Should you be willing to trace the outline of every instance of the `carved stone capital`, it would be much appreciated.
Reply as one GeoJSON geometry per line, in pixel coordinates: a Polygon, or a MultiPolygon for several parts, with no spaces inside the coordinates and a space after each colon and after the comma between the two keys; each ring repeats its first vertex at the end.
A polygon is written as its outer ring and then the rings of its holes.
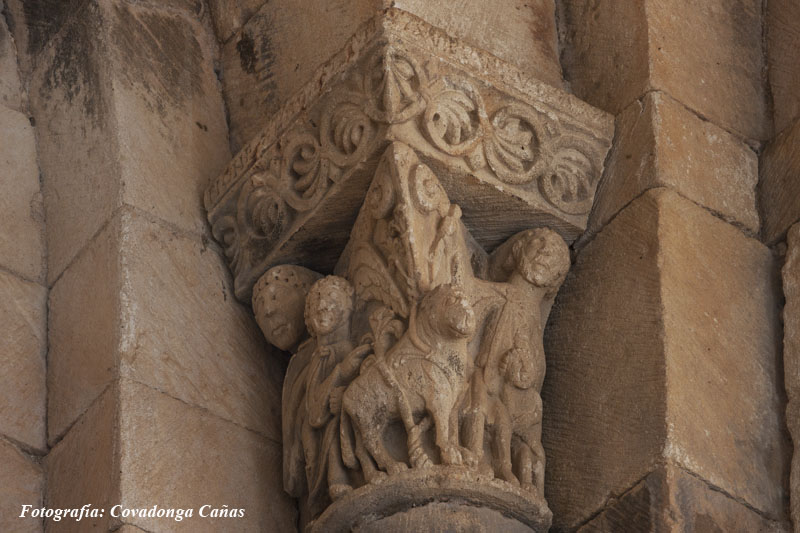
{"type": "Polygon", "coordinates": [[[558,89],[539,83],[495,57],[459,43],[405,12],[390,10],[377,22],[373,22],[351,40],[345,50],[318,74],[316,81],[299,94],[261,135],[248,144],[206,192],[205,201],[214,235],[223,245],[233,271],[237,298],[248,301],[255,281],[272,265],[290,262],[329,272],[341,253],[376,168],[378,157],[392,141],[400,141],[411,147],[434,172],[453,201],[461,206],[464,220],[479,244],[490,249],[523,228],[546,225],[571,241],[584,230],[612,134],[612,118],[558,89]]]}

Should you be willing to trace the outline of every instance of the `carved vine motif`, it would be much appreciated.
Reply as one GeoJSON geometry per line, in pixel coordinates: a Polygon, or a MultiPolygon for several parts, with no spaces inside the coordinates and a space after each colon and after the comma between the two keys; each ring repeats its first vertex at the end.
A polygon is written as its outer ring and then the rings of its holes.
{"type": "Polygon", "coordinates": [[[541,388],[545,362],[542,340],[546,312],[569,267],[569,248],[555,232],[542,228],[520,232],[498,248],[488,259],[488,280],[479,279],[471,267],[470,237],[460,220],[461,208],[451,203],[433,171],[420,162],[412,148],[395,141],[383,155],[335,275],[324,277],[297,266],[275,266],[260,279],[252,296],[257,319],[270,343],[293,352],[283,391],[284,482],[288,493],[307,501],[309,516],[318,517],[328,506],[360,488],[384,482],[402,474],[457,466],[503,482],[543,506],[544,454],[541,444],[541,388]]]}
{"type": "Polygon", "coordinates": [[[222,243],[236,273],[247,261],[248,248],[254,245],[262,248],[273,246],[299,214],[316,208],[334,184],[344,179],[375,150],[381,128],[399,124],[413,124],[437,151],[463,159],[474,171],[486,169],[503,184],[538,193],[556,208],[567,214],[585,214],[590,210],[597,170],[591,144],[573,135],[563,133],[557,119],[526,104],[504,101],[492,108],[487,106],[480,91],[466,79],[438,75],[435,65],[424,64],[397,45],[378,47],[366,62],[366,67],[353,74],[350,80],[334,89],[324,100],[320,108],[318,123],[312,120],[287,132],[275,143],[258,154],[251,176],[239,190],[236,217],[222,216],[213,223],[214,236],[222,243]]]}

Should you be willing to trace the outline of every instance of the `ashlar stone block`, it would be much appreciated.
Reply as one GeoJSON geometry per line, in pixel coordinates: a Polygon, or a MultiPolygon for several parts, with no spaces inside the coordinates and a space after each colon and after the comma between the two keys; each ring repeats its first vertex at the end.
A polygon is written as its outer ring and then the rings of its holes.
{"type": "Polygon", "coordinates": [[[86,504],[106,510],[104,516],[86,518],[79,523],[68,519],[57,521],[51,518],[46,520],[46,532],[54,532],[84,530],[108,531],[113,522],[110,512],[112,506],[119,502],[119,484],[118,399],[118,388],[115,384],[104,391],[66,435],[50,452],[43,461],[46,474],[45,500],[48,507],[64,509],[80,508],[86,504]]]}
{"type": "Polygon", "coordinates": [[[784,365],[785,385],[788,401],[786,416],[788,427],[795,445],[792,456],[790,489],[791,499],[791,517],[794,523],[800,523],[800,447],[797,443],[800,436],[800,224],[796,224],[788,231],[787,242],[788,246],[786,260],[782,270],[783,289],[786,302],[783,312],[784,328],[784,365]]]}
{"type": "Polygon", "coordinates": [[[758,178],[758,160],[756,155],[746,144],[727,132],[707,121],[703,120],[664,93],[650,92],[639,101],[634,102],[617,117],[616,140],[599,186],[589,225],[589,234],[595,233],[626,205],[648,188],[669,187],[685,197],[713,211],[723,218],[753,233],[758,233],[759,223],[755,191],[758,178]]]}
{"type": "Polygon", "coordinates": [[[647,476],[634,487],[617,499],[611,501],[608,507],[597,516],[578,529],[579,533],[666,531],[680,532],[685,531],[709,532],[716,531],[743,531],[765,533],[781,533],[790,531],[789,524],[768,519],[680,468],[668,466],[660,468],[647,476]]]}
{"type": "Polygon", "coordinates": [[[34,133],[29,121],[25,115],[4,106],[0,106],[0,182],[3,193],[0,199],[0,209],[2,224],[0,224],[0,266],[15,272],[32,281],[43,281],[44,273],[44,216],[34,133]]]}
{"type": "Polygon", "coordinates": [[[763,75],[764,57],[762,46],[762,0],[716,0],[700,3],[683,0],[649,0],[634,2],[568,0],[563,2],[561,14],[564,49],[562,59],[565,76],[577,96],[616,115],[649,90],[663,91],[713,123],[743,138],[764,141],[772,136],[772,125],[763,75]]]}
{"type": "Polygon", "coordinates": [[[760,163],[759,201],[763,219],[762,237],[765,242],[773,244],[781,240],[790,226],[800,219],[800,118],[768,144],[761,156],[760,163]]]}
{"type": "Polygon", "coordinates": [[[192,517],[179,521],[169,518],[129,517],[121,520],[152,532],[189,531],[293,531],[296,527],[297,513],[295,504],[282,490],[280,445],[246,429],[138,383],[122,380],[121,385],[119,431],[121,506],[130,509],[151,508],[155,502],[162,508],[194,509],[192,517]],[[214,509],[244,509],[243,517],[202,518],[198,516],[202,505],[210,505],[204,512],[209,513],[214,509]]]}
{"type": "MultiPolygon", "coordinates": [[[[20,112],[23,108],[23,93],[19,75],[17,61],[16,46],[13,38],[6,23],[5,16],[0,21],[0,74],[0,105],[20,112]]],[[[3,5],[0,1],[0,10],[3,10],[3,5]]]]}
{"type": "Polygon", "coordinates": [[[80,16],[70,18],[40,54],[31,84],[31,107],[38,120],[40,156],[45,186],[44,194],[48,221],[48,275],[51,283],[122,204],[129,204],[182,228],[200,233],[205,230],[200,193],[230,158],[223,107],[213,66],[213,40],[194,16],[180,10],[155,8],[118,0],[88,0],[80,10],[80,16]]]}
{"type": "Polygon", "coordinates": [[[778,133],[783,131],[796,119],[800,118],[800,64],[797,60],[797,50],[800,45],[800,4],[792,0],[768,0],[766,9],[767,61],[770,86],[772,95],[775,130],[778,133]]]}
{"type": "Polygon", "coordinates": [[[647,191],[622,211],[581,252],[556,301],[545,338],[549,364],[544,389],[544,442],[548,460],[548,498],[554,512],[554,525],[573,528],[604,507],[609,497],[619,497],[659,465],[677,465],[773,519],[783,520],[785,492],[783,476],[787,446],[783,433],[782,406],[778,391],[779,331],[776,268],[770,249],[668,189],[647,191]]]}
{"type": "Polygon", "coordinates": [[[46,449],[45,436],[45,355],[47,343],[46,314],[46,288],[26,281],[0,270],[0,321],[3,325],[3,332],[0,336],[0,434],[15,441],[32,450],[43,453],[46,449]]]}
{"type": "Polygon", "coordinates": [[[21,510],[23,505],[30,505],[34,508],[40,508],[44,486],[42,468],[4,439],[0,439],[0,497],[0,528],[4,531],[10,531],[22,533],[35,533],[43,531],[43,519],[29,517],[19,518],[21,510]]]}
{"type": "Polygon", "coordinates": [[[279,435],[280,385],[285,368],[282,356],[270,353],[250,313],[233,298],[225,265],[215,249],[207,247],[202,239],[147,220],[138,211],[124,207],[58,280],[50,295],[49,435],[51,441],[58,439],[118,375],[136,380],[274,439],[279,435]]]}
{"type": "Polygon", "coordinates": [[[274,117],[270,125],[236,156],[226,171],[207,189],[205,202],[214,235],[223,246],[234,271],[236,296],[248,302],[253,284],[269,267],[285,262],[297,263],[322,272],[330,271],[340,255],[377,166],[380,154],[395,140],[411,146],[438,177],[452,201],[462,207],[463,219],[478,242],[489,250],[516,232],[535,226],[549,225],[570,242],[583,231],[610,141],[612,124],[609,116],[552,87],[538,81],[500,59],[449,38],[439,30],[400,10],[390,10],[378,28],[366,28],[341,61],[326,71],[325,83],[308,85],[274,117]]]}
{"type": "Polygon", "coordinates": [[[60,438],[110,384],[116,375],[118,350],[120,335],[120,301],[119,288],[121,281],[119,254],[120,221],[116,216],[87,246],[52,287],[49,296],[49,362],[47,371],[48,397],[48,437],[51,444],[60,438]]]}
{"type": "Polygon", "coordinates": [[[219,253],[200,238],[174,232],[126,210],[122,215],[121,251],[122,281],[115,288],[120,294],[120,373],[123,377],[141,382],[189,404],[207,409],[212,413],[271,438],[280,439],[280,394],[285,362],[283,354],[267,346],[250,312],[234,298],[227,268],[219,253]]]}

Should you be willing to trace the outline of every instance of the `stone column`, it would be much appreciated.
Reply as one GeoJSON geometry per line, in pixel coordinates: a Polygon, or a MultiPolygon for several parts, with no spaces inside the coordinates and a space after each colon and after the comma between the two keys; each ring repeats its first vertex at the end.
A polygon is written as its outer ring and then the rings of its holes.
{"type": "MultiPolygon", "coordinates": [[[[281,15],[279,4],[265,6],[237,36],[238,63],[272,82],[258,97],[272,96],[266,108],[246,118],[231,111],[234,144],[261,123],[265,129],[246,143],[223,174],[206,190],[205,203],[215,238],[222,244],[234,275],[236,297],[251,302],[266,339],[291,355],[283,392],[283,468],[285,490],[300,500],[301,527],[311,531],[426,530],[433,519],[440,529],[471,527],[508,531],[546,531],[553,520],[544,493],[545,457],[541,442],[541,390],[545,361],[542,336],[553,299],[569,268],[568,244],[584,231],[611,138],[611,118],[560,89],[552,3],[464,2],[461,10],[441,12],[426,2],[402,2],[376,13],[329,55],[328,61],[299,84],[278,65],[263,62],[265,43],[279,40],[265,21],[281,15]],[[494,33],[490,21],[513,21],[516,10],[535,22],[535,41],[519,41],[516,24],[508,41],[494,33]],[[541,53],[526,56],[510,52],[513,41],[541,53]],[[242,54],[257,42],[261,55],[242,54]]],[[[244,101],[248,77],[234,70],[226,82],[230,108],[244,101]]],[[[290,17],[298,32],[282,30],[280,38],[290,41],[303,37],[302,16],[290,17]]]]}

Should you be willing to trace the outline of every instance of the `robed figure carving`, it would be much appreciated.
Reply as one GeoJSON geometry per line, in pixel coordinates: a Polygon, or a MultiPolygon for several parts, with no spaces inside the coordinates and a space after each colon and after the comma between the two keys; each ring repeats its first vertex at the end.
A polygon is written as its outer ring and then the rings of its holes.
{"type": "Polygon", "coordinates": [[[353,512],[379,493],[410,507],[441,498],[486,499],[536,530],[546,529],[551,517],[543,497],[544,453],[541,444],[542,403],[539,395],[546,366],[541,336],[553,299],[570,266],[568,247],[558,234],[544,227],[519,232],[489,255],[473,240],[461,219],[461,209],[450,201],[436,176],[408,146],[395,142],[384,152],[347,245],[332,276],[325,277],[294,265],[270,269],[254,288],[254,310],[269,342],[292,353],[283,392],[284,481],[287,492],[300,499],[311,529],[337,528],[354,522],[353,512]]]}

